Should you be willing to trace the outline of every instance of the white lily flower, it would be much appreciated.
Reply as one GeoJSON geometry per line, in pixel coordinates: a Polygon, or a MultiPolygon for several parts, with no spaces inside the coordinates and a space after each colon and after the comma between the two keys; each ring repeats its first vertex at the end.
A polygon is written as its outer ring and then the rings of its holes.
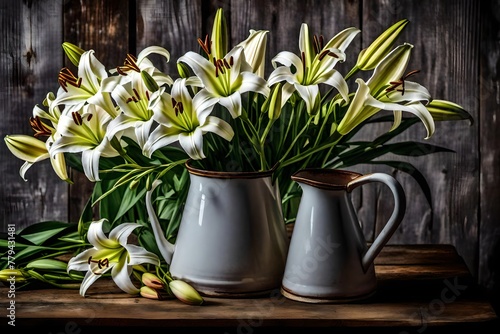
{"type": "Polygon", "coordinates": [[[31,136],[23,135],[7,135],[4,139],[7,146],[11,153],[18,158],[26,162],[21,167],[19,172],[24,181],[27,181],[25,175],[29,168],[34,164],[49,158],[53,169],[60,179],[72,183],[67,173],[66,162],[62,153],[57,154],[52,157],[51,158],[48,149],[52,142],[51,137],[45,142],[31,136]]]}
{"type": "Polygon", "coordinates": [[[134,266],[146,263],[156,265],[160,264],[159,258],[154,254],[141,247],[127,243],[128,239],[133,230],[142,225],[131,223],[124,223],[119,225],[112,230],[107,237],[103,230],[103,224],[105,219],[91,222],[88,232],[87,239],[94,247],[86,250],[69,260],[67,268],[68,273],[72,270],[81,271],[87,271],[80,287],[80,293],[83,297],[87,290],[97,279],[110,270],[111,270],[111,277],[120,289],[129,294],[135,294],[139,293],[139,289],[133,283],[130,278],[134,266]]]}
{"type": "Polygon", "coordinates": [[[63,68],[59,74],[59,82],[61,87],[59,88],[56,99],[53,103],[54,106],[64,104],[64,108],[63,113],[69,115],[74,112],[79,110],[88,103],[98,105],[111,115],[113,118],[117,116],[117,112],[108,92],[102,91],[101,86],[102,81],[108,77],[105,67],[94,55],[94,51],[90,50],[82,53],[78,67],[78,78],[67,68],[63,68]]]}
{"type": "Polygon", "coordinates": [[[312,42],[310,37],[308,25],[304,23],[301,27],[299,41],[300,57],[288,51],[283,51],[273,58],[272,63],[275,69],[271,74],[268,80],[269,87],[281,81],[287,81],[283,88],[284,93],[283,100],[286,101],[295,90],[306,103],[307,110],[309,114],[315,114],[319,108],[319,84],[326,84],[336,88],[346,102],[349,102],[348,91],[348,87],[343,77],[334,67],[339,61],[343,62],[345,59],[345,50],[354,38],[361,31],[355,28],[347,28],[332,38],[327,44],[323,45],[322,38],[317,38],[315,35],[312,42]],[[278,63],[285,66],[277,66],[278,63]]]}
{"type": "Polygon", "coordinates": [[[173,82],[171,77],[157,69],[151,61],[147,57],[151,54],[157,54],[163,56],[167,62],[170,60],[170,53],[164,48],[157,46],[151,46],[142,50],[136,57],[130,54],[127,55],[123,65],[109,71],[113,74],[118,73],[120,76],[109,77],[103,81],[102,85],[105,92],[112,92],[117,84],[123,84],[127,82],[141,80],[141,71],[147,71],[151,76],[157,82],[158,86],[166,85],[171,86],[173,82]]]}
{"type": "MultiPolygon", "coordinates": [[[[344,135],[348,133],[358,125],[381,110],[391,110],[399,113],[402,111],[410,112],[420,118],[424,125],[427,131],[426,140],[434,133],[435,128],[434,121],[430,113],[420,101],[410,101],[405,104],[400,104],[392,102],[384,102],[373,97],[370,93],[370,87],[359,77],[356,81],[358,88],[350,105],[344,117],[336,129],[340,134],[344,135]]],[[[396,122],[395,126],[399,123],[400,119],[398,114],[395,118],[396,122]]]]}
{"type": "Polygon", "coordinates": [[[242,47],[237,46],[230,51],[223,59],[214,60],[213,64],[202,56],[194,52],[190,51],[178,59],[178,62],[182,62],[189,66],[202,82],[204,87],[199,93],[202,97],[199,99],[210,101],[223,105],[230,113],[234,119],[242,115],[242,107],[241,94],[250,91],[260,93],[267,97],[270,91],[265,80],[252,72],[252,68],[245,59],[245,55],[242,47]]]}
{"type": "Polygon", "coordinates": [[[217,117],[213,116],[209,116],[217,100],[209,98],[200,92],[192,98],[186,86],[186,79],[182,78],[175,81],[172,87],[171,95],[165,92],[165,88],[160,88],[154,95],[151,100],[150,107],[154,112],[153,118],[160,124],[151,134],[143,149],[143,154],[149,157],[157,150],[174,142],[179,141],[180,145],[189,156],[194,159],[201,159],[205,158],[203,151],[203,135],[208,132],[212,132],[229,141],[233,138],[234,133],[231,127],[228,123],[217,117]]]}
{"type": "Polygon", "coordinates": [[[110,122],[107,128],[107,136],[110,141],[118,132],[131,130],[122,134],[135,140],[142,149],[149,136],[152,125],[154,121],[152,117],[154,112],[149,108],[149,100],[151,93],[148,91],[140,75],[133,75],[131,80],[116,86],[112,92],[112,96],[116,103],[120,107],[121,112],[117,117],[110,122]]]}
{"type": "Polygon", "coordinates": [[[103,109],[93,104],[84,105],[82,114],[76,111],[69,115],[62,115],[59,120],[58,129],[59,136],[50,148],[49,152],[53,157],[58,153],[69,152],[73,153],[82,152],[82,156],[81,160],[85,175],[92,182],[99,181],[99,163],[100,157],[113,157],[119,155],[117,151],[112,147],[106,135],[106,128],[112,117],[103,109]]]}

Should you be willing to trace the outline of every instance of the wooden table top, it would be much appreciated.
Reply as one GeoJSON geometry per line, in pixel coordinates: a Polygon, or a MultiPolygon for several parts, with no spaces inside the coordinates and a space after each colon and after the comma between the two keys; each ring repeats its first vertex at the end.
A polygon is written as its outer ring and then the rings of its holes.
{"type": "MultiPolygon", "coordinates": [[[[292,331],[297,328],[314,327],[315,332],[336,327],[351,328],[350,332],[368,330],[373,333],[374,329],[394,329],[398,333],[429,333],[435,329],[442,333],[442,328],[484,328],[498,325],[497,315],[483,292],[476,285],[468,269],[452,245],[390,245],[385,247],[376,260],[375,265],[379,288],[374,296],[361,302],[341,304],[309,304],[289,300],[280,295],[278,289],[268,297],[249,299],[206,298],[203,306],[189,306],[175,299],[158,301],[129,295],[118,289],[110,279],[99,279],[88,291],[89,297],[81,297],[76,290],[46,289],[15,291],[15,327],[43,328],[55,333],[80,333],[106,331],[116,327],[141,328],[176,328],[175,333],[197,329],[221,333],[255,333],[269,331],[273,333],[292,331]]],[[[6,301],[7,287],[0,287],[3,314],[10,301],[6,301]]],[[[2,314],[0,328],[8,327],[8,319],[2,314]]]]}

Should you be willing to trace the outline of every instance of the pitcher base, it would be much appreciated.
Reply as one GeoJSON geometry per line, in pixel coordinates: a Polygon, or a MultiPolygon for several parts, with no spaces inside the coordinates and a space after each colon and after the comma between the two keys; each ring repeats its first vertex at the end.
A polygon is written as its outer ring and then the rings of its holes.
{"type": "Polygon", "coordinates": [[[371,297],[377,292],[375,290],[367,294],[357,296],[347,297],[316,297],[304,296],[298,295],[286,290],[285,288],[281,287],[281,294],[285,297],[291,300],[307,303],[325,304],[330,303],[348,303],[362,301],[371,297]]]}

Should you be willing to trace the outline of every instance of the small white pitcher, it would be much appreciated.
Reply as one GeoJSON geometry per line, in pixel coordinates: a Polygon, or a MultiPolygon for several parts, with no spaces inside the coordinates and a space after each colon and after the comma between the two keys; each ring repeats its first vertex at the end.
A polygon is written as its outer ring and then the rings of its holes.
{"type": "Polygon", "coordinates": [[[283,295],[290,299],[309,303],[342,302],[358,300],[369,297],[375,292],[377,283],[373,263],[375,258],[386,244],[403,219],[406,207],[405,193],[398,181],[388,174],[378,173],[363,175],[353,172],[329,169],[305,169],[293,174],[292,179],[299,183],[303,191],[291,240],[281,290],[283,295]],[[373,243],[368,247],[352,204],[348,195],[354,188],[370,182],[382,182],[390,188],[394,197],[394,209],[391,217],[373,243]]]}

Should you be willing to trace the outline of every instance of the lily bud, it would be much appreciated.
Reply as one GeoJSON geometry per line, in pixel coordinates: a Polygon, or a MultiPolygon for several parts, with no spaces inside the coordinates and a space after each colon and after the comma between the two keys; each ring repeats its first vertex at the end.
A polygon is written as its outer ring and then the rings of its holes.
{"type": "Polygon", "coordinates": [[[62,47],[65,53],[71,62],[76,66],[78,67],[81,56],[85,51],[79,47],[73,44],[68,42],[63,42],[62,47]]]}
{"type": "Polygon", "coordinates": [[[181,280],[174,280],[169,283],[169,287],[174,295],[180,300],[185,303],[191,305],[201,305],[204,301],[200,294],[189,284],[181,280]]]}
{"type": "Polygon", "coordinates": [[[141,296],[149,299],[162,300],[164,299],[163,294],[157,290],[148,286],[143,286],[140,288],[140,292],[139,292],[141,296]]]}
{"type": "Polygon", "coordinates": [[[190,73],[189,68],[188,66],[181,62],[178,62],[177,64],[177,68],[180,78],[188,78],[190,77],[190,73]]]}
{"type": "Polygon", "coordinates": [[[8,283],[12,283],[13,280],[17,283],[23,283],[27,281],[26,276],[25,278],[21,270],[17,269],[2,269],[4,270],[0,270],[0,282],[8,283]]]}
{"type": "Polygon", "coordinates": [[[367,48],[361,51],[359,55],[357,60],[356,67],[361,70],[367,71],[368,70],[374,69],[391,50],[397,38],[409,22],[407,19],[403,19],[394,24],[385,31],[367,48]]]}
{"type": "Polygon", "coordinates": [[[66,271],[67,269],[67,264],[66,262],[54,259],[37,259],[30,262],[26,265],[26,268],[33,269],[54,271],[66,271]]]}
{"type": "Polygon", "coordinates": [[[159,85],[157,83],[153,78],[148,72],[143,70],[142,72],[141,70],[141,76],[144,83],[146,87],[150,92],[154,92],[158,90],[159,89],[159,85]]]}
{"type": "Polygon", "coordinates": [[[473,118],[464,108],[457,104],[449,101],[443,100],[433,100],[425,106],[429,111],[435,121],[461,120],[466,120],[467,118],[470,122],[471,126],[475,120],[473,118]]]}
{"type": "Polygon", "coordinates": [[[214,20],[212,31],[211,40],[212,44],[211,49],[211,55],[217,59],[221,59],[227,54],[228,50],[228,33],[226,21],[222,8],[219,8],[216,13],[214,20]]]}
{"type": "Polygon", "coordinates": [[[282,83],[278,83],[273,87],[270,98],[268,98],[266,102],[269,101],[269,118],[275,120],[279,118],[281,113],[282,107],[282,83]]]}
{"type": "Polygon", "coordinates": [[[49,154],[45,142],[37,139],[31,136],[25,135],[7,135],[4,139],[7,146],[13,155],[22,160],[32,163],[45,159],[49,157],[49,154]]]}
{"type": "Polygon", "coordinates": [[[144,273],[141,278],[142,282],[144,285],[153,289],[164,289],[165,287],[165,283],[157,276],[151,273],[144,273]]]}

